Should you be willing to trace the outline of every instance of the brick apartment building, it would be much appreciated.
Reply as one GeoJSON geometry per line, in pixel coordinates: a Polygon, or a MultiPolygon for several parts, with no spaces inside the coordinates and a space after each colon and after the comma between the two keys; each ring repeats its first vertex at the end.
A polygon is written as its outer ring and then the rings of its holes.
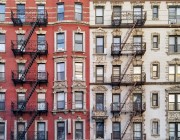
{"type": "Polygon", "coordinates": [[[29,139],[47,140],[82,139],[89,139],[90,135],[89,112],[89,41],[89,1],[83,0],[59,0],[0,0],[0,139],[5,140],[20,140],[29,139]]]}

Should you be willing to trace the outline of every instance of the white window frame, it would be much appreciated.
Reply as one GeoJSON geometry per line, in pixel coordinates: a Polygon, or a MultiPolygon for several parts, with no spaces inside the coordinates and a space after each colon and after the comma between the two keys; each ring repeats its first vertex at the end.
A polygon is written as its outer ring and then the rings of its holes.
{"type": "Polygon", "coordinates": [[[54,45],[55,43],[54,48],[54,52],[65,52],[66,50],[66,43],[67,39],[66,35],[66,31],[65,31],[61,30],[63,31],[58,31],[54,33],[55,38],[54,39],[54,45]],[[64,50],[60,51],[57,50],[57,34],[59,33],[64,33],[64,50]]]}
{"type": "Polygon", "coordinates": [[[151,120],[151,136],[160,136],[160,120],[156,118],[156,119],[153,119],[151,120]],[[154,126],[155,123],[157,123],[157,126],[154,126]],[[155,128],[157,129],[155,130],[155,128]],[[155,130],[155,131],[154,131],[155,130]],[[155,131],[156,131],[156,132],[155,131]]]}
{"type": "Polygon", "coordinates": [[[79,120],[75,120],[74,118],[73,123],[73,133],[74,131],[73,136],[73,140],[78,140],[76,139],[75,138],[75,125],[76,121],[81,122],[83,122],[83,140],[85,139],[85,136],[86,132],[85,134],[86,130],[86,121],[83,119],[79,120]]]}
{"type": "Polygon", "coordinates": [[[67,120],[63,120],[65,119],[61,120],[55,120],[54,123],[55,137],[54,135],[55,140],[59,140],[57,137],[57,126],[58,122],[64,122],[65,126],[65,140],[67,140],[67,129],[68,125],[67,124],[67,120]]]}
{"type": "MultiPolygon", "coordinates": [[[[41,122],[45,123],[45,131],[47,132],[46,135],[47,133],[46,138],[47,140],[48,136],[48,121],[46,120],[35,120],[35,130],[37,133],[38,129],[37,127],[38,125],[37,126],[38,122],[43,123],[41,122]]],[[[36,134],[34,138],[37,139],[37,138],[36,134]]]]}
{"type": "Polygon", "coordinates": [[[0,123],[4,123],[5,125],[4,136],[5,140],[7,139],[7,120],[1,120],[0,123]]]}
{"type": "Polygon", "coordinates": [[[6,50],[6,34],[2,33],[0,33],[0,37],[1,35],[4,36],[4,43],[1,44],[0,42],[0,52],[5,52],[6,50]],[[2,47],[3,45],[3,49],[2,47]],[[1,45],[2,45],[2,46],[1,47],[1,45]]]}
{"type": "Polygon", "coordinates": [[[2,71],[0,68],[0,74],[1,72],[3,76],[3,72],[4,74],[4,79],[1,80],[0,78],[0,82],[3,81],[5,81],[6,77],[5,76],[6,75],[5,70],[5,63],[1,63],[0,61],[0,65],[2,65],[2,71]]]}
{"type": "Polygon", "coordinates": [[[56,63],[55,68],[55,73],[56,71],[55,77],[55,81],[65,81],[66,79],[66,62],[62,61],[64,62],[56,62],[55,65],[56,63]],[[64,63],[64,74],[65,72],[64,76],[65,76],[64,80],[58,80],[57,77],[58,79],[57,72],[58,74],[57,67],[58,63],[64,63]]]}
{"type": "Polygon", "coordinates": [[[86,50],[86,40],[85,36],[86,38],[85,31],[81,31],[81,29],[73,31],[73,36],[72,34],[73,42],[73,51],[76,52],[80,52],[84,53],[86,50]],[[76,51],[75,48],[75,34],[82,34],[83,39],[82,42],[83,42],[82,51],[76,51]]]}
{"type": "Polygon", "coordinates": [[[74,80],[81,81],[85,80],[84,79],[84,66],[83,62],[75,62],[74,65],[74,80]],[[82,79],[78,79],[77,75],[76,74],[81,72],[82,74],[82,79]],[[81,63],[81,68],[83,68],[81,70],[83,71],[77,71],[77,66],[78,68],[77,64],[78,65],[80,66],[81,63]]]}

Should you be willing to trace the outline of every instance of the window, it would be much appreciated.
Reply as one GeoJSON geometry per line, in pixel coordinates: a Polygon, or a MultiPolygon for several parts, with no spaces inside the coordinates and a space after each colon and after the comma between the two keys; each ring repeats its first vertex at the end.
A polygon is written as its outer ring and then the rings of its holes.
{"type": "Polygon", "coordinates": [[[75,108],[78,109],[83,109],[83,92],[75,92],[75,108]]]}
{"type": "Polygon", "coordinates": [[[134,70],[133,81],[141,81],[142,79],[142,66],[134,66],[134,70]]]}
{"type": "Polygon", "coordinates": [[[104,94],[100,93],[97,93],[96,96],[96,110],[99,111],[104,111],[104,94]]]}
{"type": "Polygon", "coordinates": [[[46,110],[47,108],[46,107],[45,94],[46,93],[38,93],[38,97],[37,102],[38,106],[38,110],[46,110]]]}
{"type": "Polygon", "coordinates": [[[96,66],[96,82],[99,83],[103,83],[104,81],[104,66],[96,66]]]}
{"type": "Polygon", "coordinates": [[[19,79],[25,80],[25,77],[23,75],[25,70],[25,64],[24,63],[18,63],[18,77],[19,79]],[[23,77],[22,76],[23,76],[23,77]]]}
{"type": "Polygon", "coordinates": [[[5,64],[1,63],[0,64],[0,81],[4,81],[5,79],[5,64]]]}
{"type": "Polygon", "coordinates": [[[121,17],[121,6],[113,6],[113,13],[116,18],[116,19],[120,19],[121,17]]]}
{"type": "Polygon", "coordinates": [[[113,101],[112,102],[112,111],[119,111],[120,109],[120,94],[113,94],[112,97],[113,101]]]}
{"type": "Polygon", "coordinates": [[[57,109],[65,109],[65,93],[63,92],[58,92],[57,95],[57,109]]]}
{"type": "Polygon", "coordinates": [[[25,140],[25,136],[23,135],[25,130],[25,122],[17,122],[17,136],[19,137],[20,136],[24,136],[20,138],[22,139],[20,140],[25,140]]]}
{"type": "Polygon", "coordinates": [[[5,52],[5,34],[0,34],[0,52],[5,52]]]}
{"type": "Polygon", "coordinates": [[[18,4],[17,7],[17,18],[18,18],[22,21],[20,22],[25,22],[25,5],[23,4],[18,4]]]}
{"type": "Polygon", "coordinates": [[[169,7],[169,24],[179,24],[180,22],[180,7],[169,7]]]}
{"type": "Polygon", "coordinates": [[[5,140],[5,123],[4,122],[0,122],[0,140],[5,140]]]}
{"type": "Polygon", "coordinates": [[[144,18],[141,16],[143,16],[142,7],[140,6],[135,6],[137,7],[133,7],[133,10],[134,14],[133,12],[134,16],[134,21],[144,18]]]}
{"type": "Polygon", "coordinates": [[[169,81],[174,82],[179,82],[180,80],[180,65],[169,65],[169,81]]]}
{"type": "Polygon", "coordinates": [[[83,63],[81,62],[76,62],[75,65],[75,72],[74,79],[77,80],[83,80],[83,63]]]}
{"type": "Polygon", "coordinates": [[[113,51],[120,51],[121,49],[121,37],[119,36],[113,36],[113,51]]]}
{"type": "Polygon", "coordinates": [[[113,122],[112,125],[112,130],[113,128],[112,133],[113,139],[121,139],[121,133],[120,122],[113,122]]]}
{"type": "Polygon", "coordinates": [[[83,51],[83,34],[81,33],[75,33],[75,42],[74,51],[83,51]]]}
{"type": "Polygon", "coordinates": [[[153,35],[153,47],[154,49],[158,48],[158,35],[153,35]]]}
{"type": "Polygon", "coordinates": [[[37,35],[38,46],[38,50],[40,50],[41,51],[46,49],[46,45],[45,47],[46,44],[45,35],[37,35]]]}
{"type": "Polygon", "coordinates": [[[38,18],[38,19],[42,20],[42,22],[45,17],[45,6],[43,5],[39,5],[37,6],[37,10],[38,14],[37,12],[38,16],[37,14],[38,18]]]}
{"type": "Polygon", "coordinates": [[[159,122],[154,120],[152,122],[152,135],[159,135],[159,122]]]}
{"type": "Polygon", "coordinates": [[[24,102],[25,104],[25,93],[18,93],[18,100],[17,98],[18,102],[18,107],[17,105],[18,109],[25,109],[24,102]]]}
{"type": "Polygon", "coordinates": [[[5,93],[0,93],[0,110],[5,110],[5,93]]]}
{"type": "Polygon", "coordinates": [[[152,64],[152,78],[158,78],[159,76],[159,69],[158,71],[159,67],[158,69],[158,64],[152,64]]]}
{"type": "Polygon", "coordinates": [[[134,123],[133,124],[133,140],[141,140],[142,138],[142,123],[140,122],[136,122],[134,123]]]}
{"type": "Polygon", "coordinates": [[[57,122],[57,140],[65,140],[65,122],[57,122]]]}
{"type": "Polygon", "coordinates": [[[152,93],[152,107],[157,107],[158,105],[158,93],[152,93]]]}
{"type": "Polygon", "coordinates": [[[5,5],[4,4],[0,4],[0,21],[5,21],[5,5]]]}
{"type": "Polygon", "coordinates": [[[57,36],[57,42],[56,51],[64,51],[65,49],[65,34],[63,33],[58,33],[57,36]]]}
{"type": "Polygon", "coordinates": [[[47,79],[46,70],[46,64],[42,63],[44,64],[40,63],[38,65],[38,80],[46,80],[47,79]]]}
{"type": "Polygon", "coordinates": [[[96,24],[103,24],[104,22],[104,10],[102,6],[98,7],[96,7],[96,12],[95,10],[96,14],[96,19],[95,20],[96,24]]]}
{"type": "Polygon", "coordinates": [[[58,4],[57,17],[58,22],[59,21],[64,20],[64,3],[59,3],[61,4],[58,4]]]}
{"type": "Polygon", "coordinates": [[[121,67],[120,65],[113,65],[112,70],[113,76],[118,77],[119,79],[121,71],[121,69],[120,71],[121,67]]]}
{"type": "Polygon", "coordinates": [[[96,37],[96,53],[104,53],[104,37],[96,37]]]}
{"type": "Polygon", "coordinates": [[[57,63],[57,81],[64,81],[65,79],[65,63],[63,62],[59,62],[61,63],[57,63]]]}
{"type": "Polygon", "coordinates": [[[169,94],[169,110],[172,111],[179,111],[180,109],[180,94],[169,94]]]}
{"type": "Polygon", "coordinates": [[[75,125],[75,139],[83,139],[83,122],[77,122],[76,120],[75,125]]]}
{"type": "Polygon", "coordinates": [[[96,138],[104,138],[104,121],[100,121],[100,120],[96,122],[96,138]]]}
{"type": "Polygon", "coordinates": [[[82,4],[78,3],[76,3],[75,6],[75,20],[82,21],[82,4]]]}
{"type": "Polygon", "coordinates": [[[17,34],[17,39],[18,49],[24,51],[25,51],[25,48],[23,47],[24,39],[25,35],[23,34],[17,34]],[[22,48],[23,48],[23,49],[22,50],[22,48]]]}
{"type": "Polygon", "coordinates": [[[153,6],[153,18],[156,19],[157,19],[159,15],[158,10],[159,7],[157,6],[153,6]]]}
{"type": "Polygon", "coordinates": [[[180,36],[169,36],[169,52],[171,53],[180,52],[180,36]]]}
{"type": "Polygon", "coordinates": [[[37,122],[37,139],[39,140],[43,140],[47,139],[46,130],[46,126],[45,122],[37,122]]]}
{"type": "Polygon", "coordinates": [[[180,138],[180,122],[170,122],[169,125],[169,139],[171,140],[175,140],[180,138]]]}

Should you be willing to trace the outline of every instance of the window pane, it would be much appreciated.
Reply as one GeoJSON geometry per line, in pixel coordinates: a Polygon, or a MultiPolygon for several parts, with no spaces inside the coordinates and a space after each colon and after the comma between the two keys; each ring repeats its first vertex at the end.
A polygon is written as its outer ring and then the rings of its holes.
{"type": "Polygon", "coordinates": [[[169,74],[175,74],[175,66],[169,66],[169,74]]]}
{"type": "Polygon", "coordinates": [[[65,38],[64,33],[60,33],[58,34],[57,35],[57,51],[64,51],[65,49],[65,44],[64,46],[65,38]]]}
{"type": "Polygon", "coordinates": [[[96,16],[103,16],[103,8],[96,8],[96,16]]]}
{"type": "Polygon", "coordinates": [[[57,125],[57,140],[65,140],[65,123],[63,122],[58,122],[57,125]]]}

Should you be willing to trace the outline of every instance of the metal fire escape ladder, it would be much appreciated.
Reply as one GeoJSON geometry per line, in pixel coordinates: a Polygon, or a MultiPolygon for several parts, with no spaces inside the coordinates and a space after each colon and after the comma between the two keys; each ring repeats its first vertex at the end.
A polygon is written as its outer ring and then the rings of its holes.
{"type": "Polygon", "coordinates": [[[137,20],[133,25],[127,32],[125,37],[124,37],[122,42],[123,42],[121,46],[121,51],[122,51],[127,41],[131,34],[137,23],[137,20]]]}
{"type": "Polygon", "coordinates": [[[135,114],[133,113],[132,113],[127,123],[126,124],[121,136],[121,140],[123,140],[124,135],[125,135],[128,128],[131,123],[132,120],[135,114]]]}
{"type": "Polygon", "coordinates": [[[37,19],[33,24],[31,29],[27,36],[26,38],[25,36],[25,39],[22,44],[20,50],[22,52],[23,52],[25,48],[33,33],[37,25],[38,25],[39,19],[37,19]]]}
{"type": "Polygon", "coordinates": [[[31,119],[27,124],[27,126],[21,135],[18,136],[17,140],[24,140],[25,136],[25,135],[32,124],[39,113],[38,112],[37,110],[36,113],[35,111],[31,119]]]}
{"type": "Polygon", "coordinates": [[[34,61],[38,55],[38,51],[39,53],[38,49],[35,53],[34,55],[33,53],[33,56],[30,61],[29,64],[28,64],[20,78],[22,80],[24,80],[26,75],[28,72],[34,61]]]}

